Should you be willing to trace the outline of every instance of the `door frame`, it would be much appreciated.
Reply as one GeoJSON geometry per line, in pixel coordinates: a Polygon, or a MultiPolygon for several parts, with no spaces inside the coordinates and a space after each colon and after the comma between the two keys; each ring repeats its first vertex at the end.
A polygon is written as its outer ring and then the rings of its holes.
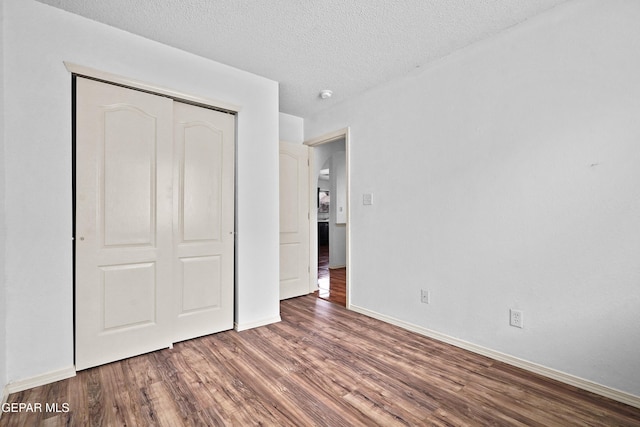
{"type": "Polygon", "coordinates": [[[346,191],[347,216],[346,225],[346,308],[351,309],[350,297],[351,279],[351,214],[350,199],[351,188],[350,165],[350,128],[346,127],[308,140],[303,143],[311,148],[309,155],[309,188],[310,236],[310,258],[309,263],[311,271],[310,280],[310,289],[314,291],[318,290],[317,280],[318,260],[317,207],[316,209],[317,188],[316,183],[317,177],[313,177],[314,166],[315,162],[315,150],[312,148],[341,139],[345,139],[346,191]]]}

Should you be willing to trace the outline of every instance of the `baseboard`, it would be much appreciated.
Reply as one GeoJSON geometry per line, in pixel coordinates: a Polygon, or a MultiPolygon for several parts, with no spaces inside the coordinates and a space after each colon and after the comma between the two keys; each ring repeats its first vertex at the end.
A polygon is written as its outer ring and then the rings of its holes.
{"type": "Polygon", "coordinates": [[[67,379],[75,376],[76,374],[75,366],[70,366],[70,367],[56,371],[54,371],[33,377],[9,383],[5,388],[5,392],[10,394],[26,390],[55,382],[61,380],[67,379]]]}
{"type": "Polygon", "coordinates": [[[234,329],[238,332],[258,327],[280,322],[282,317],[278,316],[254,322],[245,323],[239,324],[241,323],[234,322],[234,329]]]}
{"type": "Polygon", "coordinates": [[[462,340],[416,325],[354,305],[350,305],[349,309],[373,318],[398,326],[402,328],[455,346],[511,365],[546,377],[611,399],[640,409],[640,397],[578,377],[534,363],[503,353],[462,340]]]}
{"type": "MultiPolygon", "coordinates": [[[[3,390],[2,394],[0,404],[1,405],[7,402],[8,398],[10,393],[8,389],[8,385],[6,385],[3,390]]],[[[0,415],[1,413],[3,411],[0,411],[0,415]]]]}
{"type": "MultiPolygon", "coordinates": [[[[4,404],[8,401],[9,393],[8,388],[6,385],[3,389],[1,398],[0,402],[0,406],[4,406],[4,404]]],[[[1,419],[4,412],[3,410],[0,410],[0,419],[1,419]]]]}
{"type": "Polygon", "coordinates": [[[346,268],[346,265],[329,265],[329,267],[327,267],[331,270],[332,269],[337,269],[346,268]]]}

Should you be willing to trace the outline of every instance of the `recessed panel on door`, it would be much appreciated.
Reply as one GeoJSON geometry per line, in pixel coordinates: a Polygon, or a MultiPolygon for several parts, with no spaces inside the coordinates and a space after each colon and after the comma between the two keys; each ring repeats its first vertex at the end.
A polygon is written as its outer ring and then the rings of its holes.
{"type": "Polygon", "coordinates": [[[104,141],[102,166],[104,170],[99,171],[102,188],[102,206],[100,210],[103,215],[104,239],[104,246],[153,244],[155,228],[154,210],[155,206],[156,148],[156,118],[137,108],[126,105],[117,105],[112,107],[105,107],[104,116],[104,141]]]}
{"type": "Polygon", "coordinates": [[[288,244],[284,244],[280,245],[280,281],[287,281],[299,279],[300,273],[300,260],[299,253],[302,249],[299,243],[292,243],[288,244]]]}
{"type": "Polygon", "coordinates": [[[182,198],[183,210],[183,241],[212,240],[220,240],[222,197],[222,142],[223,135],[222,131],[207,124],[195,122],[185,126],[183,140],[184,145],[183,184],[182,198]]]}
{"type": "Polygon", "coordinates": [[[104,298],[104,303],[102,308],[104,319],[104,326],[103,331],[107,332],[130,327],[137,327],[154,324],[156,319],[156,284],[155,263],[141,263],[143,264],[123,265],[101,267],[104,298]]]}
{"type": "Polygon", "coordinates": [[[300,201],[300,191],[298,187],[300,182],[299,157],[294,153],[285,151],[280,154],[279,172],[280,188],[280,192],[282,196],[279,200],[280,214],[280,233],[295,233],[299,232],[300,224],[300,210],[306,211],[309,206],[301,206],[300,201]]]}
{"type": "Polygon", "coordinates": [[[206,310],[220,309],[222,291],[221,258],[218,256],[205,256],[201,257],[185,258],[181,259],[182,267],[182,274],[181,311],[180,315],[184,315],[206,310]]]}

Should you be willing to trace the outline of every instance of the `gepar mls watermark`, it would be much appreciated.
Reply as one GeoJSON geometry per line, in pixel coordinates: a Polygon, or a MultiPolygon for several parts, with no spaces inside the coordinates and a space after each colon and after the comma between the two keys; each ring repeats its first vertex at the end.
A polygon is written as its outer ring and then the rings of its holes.
{"type": "Polygon", "coordinates": [[[69,403],[45,403],[37,402],[33,403],[18,402],[2,404],[1,409],[2,413],[40,413],[44,412],[49,413],[66,413],[70,411],[70,407],[69,403]]]}

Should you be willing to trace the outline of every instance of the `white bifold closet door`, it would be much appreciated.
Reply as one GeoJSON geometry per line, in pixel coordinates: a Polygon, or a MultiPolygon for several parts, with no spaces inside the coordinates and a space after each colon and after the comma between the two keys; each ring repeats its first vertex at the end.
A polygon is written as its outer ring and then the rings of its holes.
{"type": "Polygon", "coordinates": [[[76,369],[80,370],[170,346],[174,342],[233,328],[234,206],[234,163],[235,119],[233,115],[178,102],[168,98],[82,78],[76,78],[76,132],[75,345],[76,369]]]}

